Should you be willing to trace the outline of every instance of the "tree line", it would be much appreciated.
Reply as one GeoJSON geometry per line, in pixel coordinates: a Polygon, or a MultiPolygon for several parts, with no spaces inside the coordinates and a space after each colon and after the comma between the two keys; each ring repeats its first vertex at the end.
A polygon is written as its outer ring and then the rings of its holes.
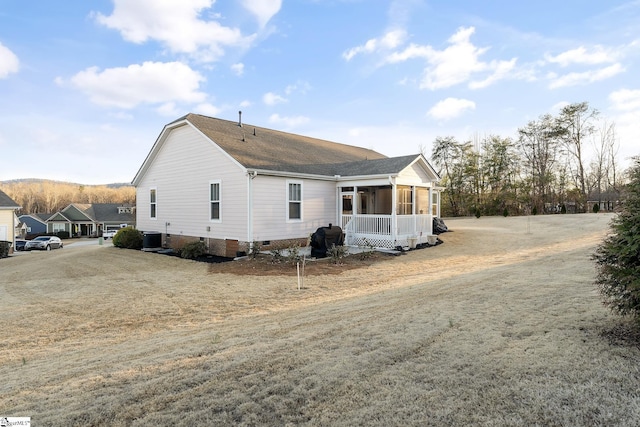
{"type": "Polygon", "coordinates": [[[430,159],[441,176],[440,184],[443,188],[441,203],[442,216],[489,215],[513,215],[563,212],[567,211],[586,212],[590,200],[600,207],[601,201],[608,208],[613,208],[619,201],[623,178],[617,156],[619,146],[614,123],[601,119],[598,111],[585,102],[566,105],[557,115],[545,114],[519,128],[516,138],[504,137],[493,135],[462,142],[450,136],[435,138],[430,159]]]}
{"type": "Polygon", "coordinates": [[[1,183],[0,188],[21,207],[17,214],[56,213],[72,203],[110,203],[135,204],[135,188],[127,185],[118,186],[94,185],[84,185],[45,180],[25,180],[1,183]]]}

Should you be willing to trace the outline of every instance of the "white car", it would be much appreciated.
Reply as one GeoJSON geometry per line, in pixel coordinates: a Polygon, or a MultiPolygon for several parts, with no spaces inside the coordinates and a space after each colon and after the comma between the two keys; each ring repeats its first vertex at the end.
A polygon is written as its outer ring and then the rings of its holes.
{"type": "Polygon", "coordinates": [[[63,248],[63,244],[60,238],[56,236],[41,236],[26,242],[25,246],[25,250],[29,251],[34,249],[50,251],[48,250],[59,248],[63,248]]]}
{"type": "Polygon", "coordinates": [[[104,231],[103,232],[102,237],[105,239],[113,238],[117,232],[119,230],[106,230],[104,231]]]}

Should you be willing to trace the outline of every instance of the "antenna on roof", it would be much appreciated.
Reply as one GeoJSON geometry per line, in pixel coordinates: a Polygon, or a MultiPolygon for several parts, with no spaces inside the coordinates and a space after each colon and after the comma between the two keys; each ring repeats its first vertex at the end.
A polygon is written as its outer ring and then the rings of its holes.
{"type": "Polygon", "coordinates": [[[242,111],[239,111],[239,117],[238,126],[241,127],[242,127],[242,121],[241,119],[242,115],[242,111]]]}

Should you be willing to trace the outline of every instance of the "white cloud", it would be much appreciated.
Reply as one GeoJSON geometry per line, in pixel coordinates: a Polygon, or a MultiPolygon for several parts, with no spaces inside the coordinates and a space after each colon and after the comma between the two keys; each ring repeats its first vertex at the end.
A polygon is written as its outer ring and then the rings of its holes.
{"type": "Polygon", "coordinates": [[[243,7],[253,14],[257,19],[259,23],[260,27],[264,27],[271,18],[278,13],[282,5],[282,0],[243,0],[242,3],[243,7]]]}
{"type": "Polygon", "coordinates": [[[304,116],[284,117],[279,116],[281,115],[276,114],[272,114],[269,118],[269,123],[275,124],[282,125],[287,128],[292,128],[309,122],[309,118],[304,116]]]}
{"type": "MultiPolygon", "coordinates": [[[[178,62],[161,63],[157,62],[146,62],[141,65],[136,64],[123,68],[112,68],[101,71],[96,67],[92,67],[78,73],[69,79],[69,83],[89,96],[92,102],[104,106],[112,106],[129,109],[143,103],[152,104],[163,104],[169,102],[181,102],[192,103],[204,101],[208,95],[198,90],[200,82],[205,81],[204,77],[186,65],[178,62]]],[[[58,77],[57,82],[62,84],[66,83],[58,77]]]]}
{"type": "Polygon", "coordinates": [[[226,27],[215,21],[199,19],[200,14],[213,5],[214,0],[183,0],[178,3],[168,1],[146,0],[114,0],[114,11],[109,17],[96,12],[94,15],[97,22],[109,28],[119,31],[124,39],[134,43],[141,44],[151,40],[155,40],[165,45],[174,53],[186,53],[192,55],[202,61],[208,62],[215,61],[224,54],[224,48],[228,46],[248,46],[255,36],[246,37],[242,35],[240,30],[236,28],[226,27]]]}
{"type": "Polygon", "coordinates": [[[168,117],[177,117],[181,115],[179,110],[176,105],[175,102],[166,102],[158,107],[156,110],[160,115],[168,117]]]}
{"type": "Polygon", "coordinates": [[[231,70],[238,76],[242,76],[244,73],[244,64],[242,63],[231,64],[231,70]]]}
{"type": "Polygon", "coordinates": [[[480,61],[480,57],[488,51],[488,47],[481,48],[474,45],[470,42],[470,37],[475,31],[474,27],[461,28],[448,39],[449,46],[443,50],[437,50],[428,45],[412,44],[400,51],[389,54],[385,59],[385,63],[396,63],[418,58],[426,60],[428,64],[424,71],[424,75],[419,88],[433,90],[446,88],[469,81],[474,74],[481,73],[489,74],[483,79],[471,82],[468,87],[475,89],[483,88],[509,76],[514,69],[517,59],[513,58],[507,61],[502,60],[487,62],[480,61]]]}
{"type": "Polygon", "coordinates": [[[590,52],[585,47],[581,46],[577,48],[563,52],[555,56],[545,55],[545,59],[549,62],[558,64],[562,67],[566,67],[572,64],[582,64],[593,65],[605,63],[614,63],[620,55],[611,49],[607,49],[599,45],[595,45],[590,52]]]}
{"type": "Polygon", "coordinates": [[[290,95],[293,93],[297,93],[306,94],[308,90],[310,90],[311,86],[308,82],[304,81],[298,81],[294,84],[288,85],[285,89],[285,93],[286,95],[290,95]]]}
{"type": "Polygon", "coordinates": [[[517,59],[513,58],[512,60],[508,61],[492,61],[489,67],[495,71],[490,75],[481,81],[473,81],[468,84],[471,89],[479,89],[484,88],[489,86],[495,82],[505,78],[509,76],[514,69],[516,64],[517,59]]]}
{"type": "Polygon", "coordinates": [[[213,117],[217,116],[223,110],[209,103],[204,103],[197,105],[193,110],[194,112],[208,116],[213,117]]]}
{"type": "Polygon", "coordinates": [[[0,42],[0,79],[5,78],[10,74],[18,72],[19,68],[19,60],[17,56],[9,49],[0,42]]]}
{"type": "Polygon", "coordinates": [[[609,100],[611,103],[614,110],[624,111],[633,110],[640,110],[640,90],[635,90],[623,89],[611,93],[609,96],[609,100]]]}
{"type": "Polygon", "coordinates": [[[468,100],[449,97],[439,102],[428,111],[427,115],[438,120],[449,120],[460,116],[467,110],[475,110],[475,102],[468,100]]]}
{"type": "Polygon", "coordinates": [[[473,45],[469,40],[475,29],[472,27],[468,28],[462,28],[448,40],[452,45],[441,51],[431,50],[428,59],[429,65],[425,70],[425,74],[419,88],[426,88],[432,90],[450,87],[467,81],[473,73],[484,71],[489,68],[488,64],[479,61],[479,57],[486,52],[489,48],[479,48],[473,45]]]}
{"type": "Polygon", "coordinates": [[[252,106],[253,104],[252,102],[248,100],[244,100],[238,105],[242,108],[246,108],[252,106]]]}
{"type": "Polygon", "coordinates": [[[616,137],[621,142],[619,156],[624,162],[633,156],[640,156],[640,151],[638,148],[637,142],[640,137],[638,129],[638,124],[640,121],[640,90],[621,89],[610,94],[609,99],[613,113],[612,118],[616,125],[616,137]]]}
{"type": "Polygon", "coordinates": [[[612,77],[625,71],[625,69],[621,64],[617,63],[607,67],[581,72],[574,72],[559,76],[554,73],[550,73],[548,77],[550,81],[549,88],[553,89],[570,86],[583,85],[607,79],[612,77]]]}
{"type": "Polygon", "coordinates": [[[263,102],[267,105],[272,106],[280,103],[284,103],[288,101],[288,100],[283,97],[272,92],[269,92],[263,95],[263,102]]]}
{"type": "Polygon", "coordinates": [[[406,37],[406,32],[400,28],[386,32],[382,37],[369,40],[363,45],[352,48],[343,53],[343,58],[348,61],[358,54],[369,53],[386,50],[394,49],[402,44],[406,37]]]}

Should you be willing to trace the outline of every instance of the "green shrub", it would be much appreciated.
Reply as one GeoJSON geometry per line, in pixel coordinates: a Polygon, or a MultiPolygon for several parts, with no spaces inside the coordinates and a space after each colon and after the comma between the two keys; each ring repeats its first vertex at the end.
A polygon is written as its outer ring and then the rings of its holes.
{"type": "Polygon", "coordinates": [[[564,203],[561,207],[561,214],[565,214],[567,213],[567,209],[565,204],[564,203]]]}
{"type": "Polygon", "coordinates": [[[532,215],[537,215],[538,211],[537,210],[537,206],[534,206],[532,210],[532,215]]]}
{"type": "Polygon", "coordinates": [[[593,210],[592,208],[593,213],[598,213],[600,208],[599,203],[597,203],[593,205],[593,210]]]}
{"type": "Polygon", "coordinates": [[[187,259],[195,259],[206,254],[207,250],[205,243],[202,241],[193,241],[186,243],[183,247],[180,252],[180,257],[187,259]]]}
{"type": "Polygon", "coordinates": [[[506,217],[509,215],[508,209],[505,207],[503,211],[503,216],[506,217]]]}
{"type": "Polygon", "coordinates": [[[143,245],[143,236],[142,232],[132,227],[126,227],[119,230],[114,236],[112,240],[114,246],[121,248],[132,249],[141,249],[143,245]]]}
{"type": "Polygon", "coordinates": [[[364,242],[364,244],[359,246],[361,250],[359,257],[362,261],[363,260],[373,257],[375,254],[376,250],[372,243],[370,243],[365,237],[364,242]]]}
{"type": "Polygon", "coordinates": [[[59,231],[54,234],[61,239],[69,239],[70,237],[70,233],[67,231],[59,231]]]}
{"type": "Polygon", "coordinates": [[[341,246],[337,246],[334,244],[332,244],[332,247],[328,249],[327,253],[328,255],[331,259],[332,263],[337,264],[339,264],[343,258],[345,258],[348,254],[348,248],[345,246],[339,245],[341,246]]]}
{"type": "Polygon", "coordinates": [[[250,255],[253,259],[257,258],[257,257],[261,250],[261,242],[257,241],[253,241],[251,245],[250,251],[250,255]]]}
{"type": "Polygon", "coordinates": [[[597,274],[595,282],[604,300],[604,304],[620,315],[630,315],[640,322],[640,234],[637,229],[640,222],[640,157],[635,157],[634,164],[630,171],[630,181],[627,187],[621,210],[611,223],[611,232],[608,236],[597,248],[592,258],[596,263],[597,274]]]}
{"type": "Polygon", "coordinates": [[[480,218],[481,216],[481,212],[480,208],[476,208],[475,211],[475,216],[476,218],[480,218]]]}

